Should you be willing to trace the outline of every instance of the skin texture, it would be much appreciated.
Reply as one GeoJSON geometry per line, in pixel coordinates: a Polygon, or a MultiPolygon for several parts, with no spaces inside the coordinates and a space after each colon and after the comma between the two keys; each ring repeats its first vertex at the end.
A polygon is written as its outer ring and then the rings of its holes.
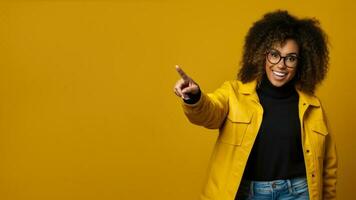
{"type": "MultiPolygon", "coordinates": [[[[265,66],[266,74],[269,80],[274,86],[279,87],[283,86],[285,84],[293,79],[296,73],[297,69],[297,67],[293,68],[287,67],[284,63],[284,59],[281,59],[279,63],[275,64],[271,64],[266,58],[265,66]],[[285,74],[283,76],[279,76],[274,73],[278,72],[276,73],[281,73],[285,74]]],[[[285,56],[290,54],[294,54],[298,55],[299,51],[299,49],[298,45],[295,40],[289,39],[288,39],[282,44],[277,44],[273,46],[273,50],[274,49],[278,50],[281,54],[281,56],[285,56]]]]}

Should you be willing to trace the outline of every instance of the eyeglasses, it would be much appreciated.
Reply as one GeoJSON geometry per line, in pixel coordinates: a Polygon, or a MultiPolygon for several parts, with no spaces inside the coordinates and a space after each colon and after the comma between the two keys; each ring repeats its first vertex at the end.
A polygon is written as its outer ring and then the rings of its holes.
{"type": "Polygon", "coordinates": [[[268,51],[266,55],[268,61],[272,64],[278,64],[283,58],[284,64],[284,65],[290,68],[295,68],[297,65],[298,61],[298,57],[295,53],[284,56],[281,56],[281,54],[278,50],[272,49],[268,51]]]}

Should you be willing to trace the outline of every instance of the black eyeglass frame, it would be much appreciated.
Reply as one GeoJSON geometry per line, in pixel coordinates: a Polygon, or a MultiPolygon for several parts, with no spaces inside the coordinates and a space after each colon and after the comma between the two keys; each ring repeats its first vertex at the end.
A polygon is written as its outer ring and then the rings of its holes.
{"type": "Polygon", "coordinates": [[[289,68],[293,68],[293,69],[297,67],[299,59],[299,56],[297,55],[291,55],[281,56],[281,54],[278,50],[274,49],[270,49],[272,50],[268,50],[266,53],[266,58],[268,61],[269,62],[272,64],[278,64],[281,60],[282,59],[283,59],[284,65],[288,67],[289,68]],[[277,53],[279,55],[279,59],[277,63],[276,61],[275,63],[270,61],[270,58],[269,60],[268,56],[272,51],[277,53]],[[297,64],[295,66],[291,66],[293,67],[287,65],[285,61],[287,60],[284,58],[289,58],[287,57],[292,57],[296,59],[297,60],[297,64]]]}

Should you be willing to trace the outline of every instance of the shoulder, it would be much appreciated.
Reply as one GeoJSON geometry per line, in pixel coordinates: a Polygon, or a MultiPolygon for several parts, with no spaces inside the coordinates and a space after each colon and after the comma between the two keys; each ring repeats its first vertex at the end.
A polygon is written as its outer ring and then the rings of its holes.
{"type": "Polygon", "coordinates": [[[231,91],[233,91],[237,92],[238,91],[242,89],[240,88],[243,88],[245,84],[243,83],[239,80],[231,79],[232,80],[227,80],[222,83],[219,89],[223,89],[231,91]]]}
{"type": "Polygon", "coordinates": [[[231,80],[228,82],[232,85],[231,86],[235,92],[235,93],[250,94],[254,93],[256,89],[257,81],[255,80],[250,82],[244,83],[242,81],[238,80],[231,80]]]}

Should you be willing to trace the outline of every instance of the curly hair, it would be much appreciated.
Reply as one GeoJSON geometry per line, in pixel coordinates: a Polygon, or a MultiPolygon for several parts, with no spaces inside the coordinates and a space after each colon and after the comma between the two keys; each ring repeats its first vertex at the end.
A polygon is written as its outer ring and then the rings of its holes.
{"type": "Polygon", "coordinates": [[[238,73],[237,78],[244,83],[250,82],[256,79],[259,84],[265,72],[265,63],[266,59],[265,54],[274,44],[284,44],[288,39],[292,39],[296,41],[299,47],[298,65],[294,80],[297,87],[302,91],[309,94],[314,94],[315,88],[325,77],[328,70],[329,55],[328,46],[328,41],[327,36],[320,26],[320,22],[314,18],[299,19],[291,15],[286,11],[277,10],[266,14],[250,28],[245,38],[245,43],[243,49],[243,55],[241,63],[241,68],[238,73]]]}

